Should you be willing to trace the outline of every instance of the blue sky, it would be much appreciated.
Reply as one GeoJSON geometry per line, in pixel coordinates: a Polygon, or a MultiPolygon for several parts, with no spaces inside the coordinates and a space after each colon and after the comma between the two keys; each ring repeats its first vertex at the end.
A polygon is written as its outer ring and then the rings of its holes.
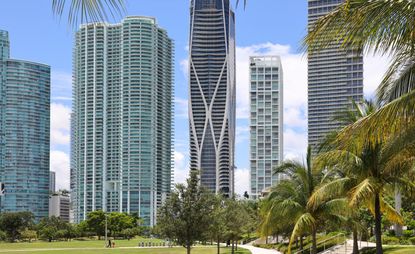
{"type": "MultiPolygon", "coordinates": [[[[284,154],[286,158],[300,158],[304,152],[306,145],[306,96],[307,92],[306,57],[299,49],[302,39],[306,33],[307,0],[249,0],[245,11],[240,5],[236,12],[237,60],[237,120],[236,161],[238,169],[236,173],[236,192],[241,193],[249,188],[249,133],[247,113],[249,109],[248,98],[248,59],[249,55],[276,54],[281,56],[284,72],[284,154]]],[[[51,170],[57,171],[58,188],[69,188],[69,118],[71,102],[71,79],[73,36],[75,29],[68,25],[65,16],[60,20],[52,15],[51,0],[10,0],[1,2],[0,29],[9,31],[12,58],[29,60],[49,64],[52,68],[51,147],[51,170]]],[[[189,0],[128,0],[127,5],[127,15],[139,15],[156,17],[159,25],[167,30],[169,35],[175,42],[175,155],[175,182],[182,182],[186,176],[188,169],[187,80],[188,39],[189,31],[189,0]]],[[[365,69],[365,79],[371,83],[365,87],[365,94],[371,95],[385,65],[385,60],[370,59],[369,67],[365,69]]],[[[109,22],[120,22],[119,18],[109,22]]]]}

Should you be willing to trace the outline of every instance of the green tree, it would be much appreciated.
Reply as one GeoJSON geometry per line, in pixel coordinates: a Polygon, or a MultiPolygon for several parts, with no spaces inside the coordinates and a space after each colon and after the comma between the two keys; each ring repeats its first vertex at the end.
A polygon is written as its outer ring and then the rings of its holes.
{"type": "MultiPolygon", "coordinates": [[[[135,222],[135,218],[126,213],[112,212],[108,214],[108,228],[110,231],[112,236],[116,236],[120,234],[123,229],[130,229],[136,226],[135,222]]],[[[105,222],[104,220],[104,224],[105,226],[105,222]]]]}
{"type": "Polygon", "coordinates": [[[206,232],[207,234],[207,238],[216,241],[217,247],[217,254],[220,254],[220,243],[226,240],[227,231],[225,215],[226,210],[224,197],[221,195],[216,195],[216,197],[213,210],[211,214],[212,220],[206,232]]]}
{"type": "Polygon", "coordinates": [[[241,202],[237,200],[230,198],[225,200],[225,211],[224,216],[226,228],[226,233],[228,238],[232,243],[232,248],[231,253],[234,254],[235,252],[235,242],[241,239],[243,234],[247,231],[250,217],[247,211],[241,202]]]}
{"type": "Polygon", "coordinates": [[[37,234],[35,230],[30,230],[26,228],[27,229],[23,229],[25,230],[20,231],[21,239],[26,240],[30,243],[31,241],[36,239],[37,238],[37,234]]]}
{"type": "Polygon", "coordinates": [[[64,230],[67,228],[67,223],[62,220],[58,217],[52,216],[53,217],[44,218],[39,222],[37,226],[39,235],[41,238],[46,239],[50,242],[59,238],[60,236],[58,233],[59,231],[64,230]]]}
{"type": "Polygon", "coordinates": [[[139,235],[139,229],[137,228],[126,228],[122,230],[121,231],[120,233],[124,239],[128,239],[129,240],[133,238],[138,235],[139,235]]]}
{"type": "Polygon", "coordinates": [[[8,239],[13,242],[18,239],[19,239],[20,235],[20,231],[24,230],[26,228],[32,228],[34,224],[34,217],[32,213],[30,212],[5,212],[0,214],[0,230],[4,231],[7,235],[8,239]]]}
{"type": "Polygon", "coordinates": [[[98,211],[93,211],[88,213],[87,215],[87,219],[85,220],[85,224],[86,230],[90,232],[94,232],[98,237],[100,239],[102,238],[100,237],[105,235],[105,212],[101,210],[96,210],[98,211]]]}
{"type": "Polygon", "coordinates": [[[214,198],[212,193],[199,184],[199,171],[192,170],[186,184],[177,184],[175,188],[163,206],[159,209],[158,220],[159,229],[162,235],[170,239],[174,240],[180,245],[186,248],[188,254],[190,254],[192,246],[199,240],[205,240],[206,234],[209,228],[209,225],[212,219],[211,215],[214,209],[214,198]]]}

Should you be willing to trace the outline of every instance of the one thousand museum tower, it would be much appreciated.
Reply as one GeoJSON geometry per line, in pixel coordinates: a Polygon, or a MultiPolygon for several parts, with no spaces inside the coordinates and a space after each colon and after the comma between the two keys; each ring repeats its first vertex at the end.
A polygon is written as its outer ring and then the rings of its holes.
{"type": "Polygon", "coordinates": [[[235,115],[235,18],[234,13],[231,9],[229,0],[192,0],[190,10],[191,14],[190,21],[190,32],[189,87],[190,91],[189,102],[190,150],[190,169],[201,171],[201,183],[213,192],[222,193],[226,196],[232,196],[234,191],[235,115]]]}

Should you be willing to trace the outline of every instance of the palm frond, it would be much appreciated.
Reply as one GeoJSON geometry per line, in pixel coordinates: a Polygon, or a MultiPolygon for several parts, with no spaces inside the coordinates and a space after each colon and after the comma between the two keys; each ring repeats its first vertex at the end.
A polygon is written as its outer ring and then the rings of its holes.
{"type": "MultiPolygon", "coordinates": [[[[247,0],[244,0],[244,9],[246,9],[247,4],[247,0]]],[[[236,3],[236,8],[238,8],[240,1],[241,0],[237,0],[236,3]]]]}
{"type": "MultiPolygon", "coordinates": [[[[383,197],[380,197],[380,204],[381,212],[383,213],[387,220],[394,223],[403,224],[403,219],[399,212],[398,212],[388,203],[387,203],[383,197]]],[[[372,198],[371,202],[368,202],[367,205],[372,214],[375,214],[374,204],[374,200],[372,198]]]]}
{"type": "Polygon", "coordinates": [[[59,17],[64,16],[62,15],[67,14],[68,18],[68,23],[75,26],[80,23],[89,22],[101,22],[106,21],[110,18],[116,18],[123,15],[125,12],[125,0],[52,0],[52,10],[55,15],[59,17]]]}
{"type": "Polygon", "coordinates": [[[321,18],[312,25],[310,30],[304,41],[304,46],[308,49],[309,53],[327,48],[334,44],[339,44],[345,48],[363,49],[361,48],[373,49],[375,53],[382,53],[395,52],[404,49],[412,52],[414,45],[413,31],[414,32],[413,22],[415,14],[415,3],[412,1],[378,1],[356,0],[348,0],[341,4],[333,11],[321,18]]]}
{"type": "Polygon", "coordinates": [[[347,147],[352,147],[357,150],[362,150],[368,143],[373,145],[385,142],[390,136],[396,135],[411,128],[415,128],[415,92],[414,90],[387,104],[374,113],[361,119],[355,123],[346,127],[340,131],[336,141],[338,141],[340,146],[347,150],[347,147]],[[353,136],[353,140],[349,138],[353,136]]]}
{"type": "Polygon", "coordinates": [[[345,186],[349,183],[351,179],[347,177],[344,178],[336,179],[334,179],[331,181],[316,188],[316,189],[309,199],[307,205],[308,208],[312,210],[316,210],[325,200],[329,200],[335,197],[339,196],[345,192],[345,186]]]}
{"type": "Polygon", "coordinates": [[[318,212],[322,214],[323,214],[324,218],[330,217],[334,218],[338,216],[347,216],[352,213],[350,213],[350,208],[348,205],[347,199],[345,198],[334,198],[330,200],[321,205],[317,211],[318,212]]]}
{"type": "Polygon", "coordinates": [[[285,161],[279,166],[275,168],[274,167],[273,174],[283,174],[289,176],[287,177],[292,177],[293,174],[300,168],[304,168],[304,165],[296,161],[292,160],[289,160],[285,161]]]}
{"type": "Polygon", "coordinates": [[[374,179],[370,178],[367,178],[354,187],[349,193],[349,204],[352,206],[358,206],[358,202],[363,202],[373,197],[376,191],[377,187],[374,179]]]}
{"type": "Polygon", "coordinates": [[[415,89],[415,57],[411,53],[405,52],[400,52],[394,56],[394,59],[386,74],[377,90],[378,103],[382,105],[386,104],[415,89]]]}
{"type": "Polygon", "coordinates": [[[314,217],[309,213],[304,213],[296,222],[294,228],[291,234],[290,240],[288,248],[288,254],[290,254],[292,245],[296,238],[305,232],[310,230],[311,229],[316,227],[316,221],[314,217]]]}

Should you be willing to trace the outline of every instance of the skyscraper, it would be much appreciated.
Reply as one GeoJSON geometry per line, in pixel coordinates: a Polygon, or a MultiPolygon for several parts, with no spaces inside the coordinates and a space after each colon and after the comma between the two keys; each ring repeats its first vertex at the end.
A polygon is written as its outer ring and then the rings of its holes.
{"type": "Polygon", "coordinates": [[[31,211],[37,220],[48,216],[49,184],[49,158],[50,136],[50,67],[42,64],[20,60],[10,59],[8,31],[0,30],[0,182],[4,183],[5,193],[0,199],[0,212],[31,211]]]}
{"type": "Polygon", "coordinates": [[[190,70],[189,85],[190,94],[189,98],[190,154],[190,169],[201,171],[201,183],[209,189],[217,193],[223,193],[230,196],[234,190],[234,149],[235,127],[235,17],[228,0],[191,0],[190,41],[190,53],[189,66],[190,70]]]}
{"type": "Polygon", "coordinates": [[[74,94],[72,122],[71,194],[75,223],[85,219],[88,212],[98,210],[136,213],[145,220],[145,225],[155,225],[157,209],[170,192],[172,181],[172,168],[173,54],[173,43],[165,30],[159,28],[154,18],[133,16],[125,18],[120,24],[109,24],[103,23],[82,25],[76,34],[74,52],[74,94]]]}
{"type": "Polygon", "coordinates": [[[270,187],[279,180],[279,176],[272,173],[274,168],[279,165],[283,158],[283,74],[280,56],[260,56],[260,57],[250,57],[250,165],[251,169],[250,174],[250,179],[251,197],[257,200],[263,190],[270,187]]]}
{"type": "MultiPolygon", "coordinates": [[[[340,127],[339,123],[332,120],[334,114],[351,106],[351,101],[361,101],[363,98],[363,58],[360,51],[339,49],[339,45],[334,43],[330,48],[308,55],[308,142],[314,149],[325,135],[331,131],[340,127]]],[[[308,0],[308,24],[310,28],[318,18],[326,14],[338,6],[343,0],[327,0],[323,1],[317,0],[308,0]]]]}
{"type": "Polygon", "coordinates": [[[49,180],[49,190],[51,193],[55,193],[56,191],[56,173],[54,171],[50,171],[49,180]]]}

